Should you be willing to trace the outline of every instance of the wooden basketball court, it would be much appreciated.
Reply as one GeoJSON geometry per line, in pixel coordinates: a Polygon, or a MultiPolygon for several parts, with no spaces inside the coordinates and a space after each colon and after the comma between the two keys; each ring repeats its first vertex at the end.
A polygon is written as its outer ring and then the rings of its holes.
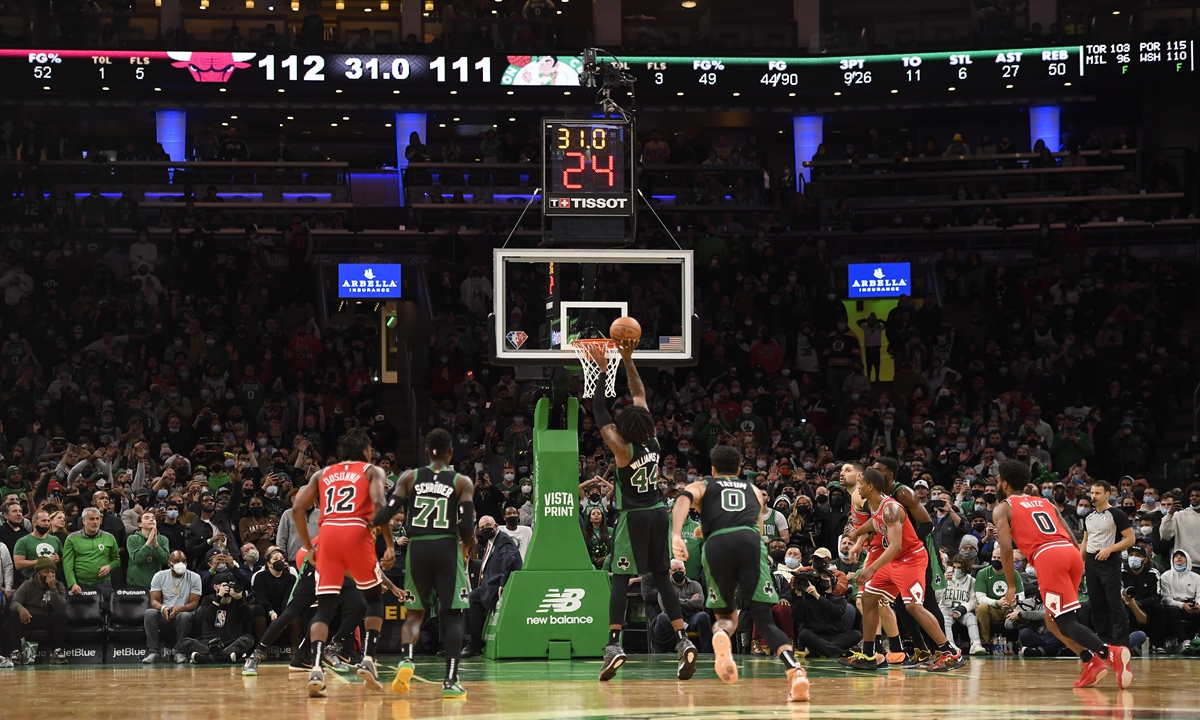
{"type": "MultiPolygon", "coordinates": [[[[418,659],[417,676],[433,682],[416,682],[407,697],[370,691],[355,677],[327,675],[329,698],[310,700],[304,694],[306,675],[290,674],[284,665],[264,665],[257,677],[243,678],[238,667],[92,666],[22,669],[0,675],[5,688],[1,718],[89,717],[99,719],[164,718],[170,720],[390,720],[449,717],[461,719],[657,718],[893,718],[904,720],[969,718],[975,720],[1045,718],[1199,718],[1200,661],[1183,658],[1134,659],[1135,683],[1130,690],[1118,692],[1110,675],[1097,689],[1073,690],[1070,684],[1078,677],[1078,662],[1066,659],[974,659],[966,668],[944,675],[896,669],[876,674],[854,673],[826,660],[804,662],[812,683],[812,702],[788,705],[780,666],[772,660],[748,657],[740,662],[742,681],[733,687],[722,684],[713,674],[710,656],[701,656],[701,670],[688,682],[675,681],[673,656],[632,656],[615,681],[603,684],[596,681],[599,661],[550,662],[470,660],[462,665],[462,680],[469,693],[466,701],[443,701],[440,696],[441,660],[418,659]]],[[[391,667],[385,664],[385,682],[391,681],[391,667]]]]}

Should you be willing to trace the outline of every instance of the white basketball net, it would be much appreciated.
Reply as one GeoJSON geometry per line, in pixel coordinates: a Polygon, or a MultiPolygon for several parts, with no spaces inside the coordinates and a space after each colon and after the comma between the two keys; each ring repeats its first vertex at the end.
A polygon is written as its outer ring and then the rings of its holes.
{"type": "Polygon", "coordinates": [[[606,372],[605,395],[609,397],[616,397],[616,378],[615,363],[622,357],[612,341],[605,339],[577,339],[571,343],[571,347],[580,361],[583,370],[584,380],[583,397],[593,397],[596,391],[596,385],[601,372],[606,372]],[[602,370],[598,364],[592,358],[588,348],[596,343],[605,347],[606,367],[602,370]]]}

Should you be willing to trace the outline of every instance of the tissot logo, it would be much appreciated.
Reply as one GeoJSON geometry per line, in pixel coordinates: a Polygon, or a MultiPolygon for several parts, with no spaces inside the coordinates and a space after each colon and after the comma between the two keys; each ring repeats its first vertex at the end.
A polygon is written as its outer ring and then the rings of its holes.
{"type": "Polygon", "coordinates": [[[612,197],[585,197],[570,196],[557,198],[557,207],[561,209],[599,209],[622,210],[627,209],[629,198],[625,197],[616,198],[612,197]]]}

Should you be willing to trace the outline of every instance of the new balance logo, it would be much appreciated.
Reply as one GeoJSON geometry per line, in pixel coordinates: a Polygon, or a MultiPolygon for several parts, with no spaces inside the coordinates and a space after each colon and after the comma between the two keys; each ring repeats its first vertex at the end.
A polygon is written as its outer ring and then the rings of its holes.
{"type": "Polygon", "coordinates": [[[585,595],[585,590],[568,588],[561,591],[552,587],[547,593],[535,613],[571,613],[580,609],[585,595]]]}

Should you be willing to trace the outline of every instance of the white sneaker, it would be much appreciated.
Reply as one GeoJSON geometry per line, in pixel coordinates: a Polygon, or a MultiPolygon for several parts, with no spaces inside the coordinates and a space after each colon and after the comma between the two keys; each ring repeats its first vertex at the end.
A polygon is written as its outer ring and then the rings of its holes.
{"type": "Polygon", "coordinates": [[[972,643],[970,647],[969,654],[972,655],[985,655],[987,652],[985,648],[979,643],[972,643]]]}
{"type": "Polygon", "coordinates": [[[0,669],[14,669],[15,665],[10,657],[0,654],[0,669]]]}
{"type": "Polygon", "coordinates": [[[140,661],[144,664],[154,664],[160,661],[160,657],[159,653],[155,652],[150,652],[140,661]]]}

